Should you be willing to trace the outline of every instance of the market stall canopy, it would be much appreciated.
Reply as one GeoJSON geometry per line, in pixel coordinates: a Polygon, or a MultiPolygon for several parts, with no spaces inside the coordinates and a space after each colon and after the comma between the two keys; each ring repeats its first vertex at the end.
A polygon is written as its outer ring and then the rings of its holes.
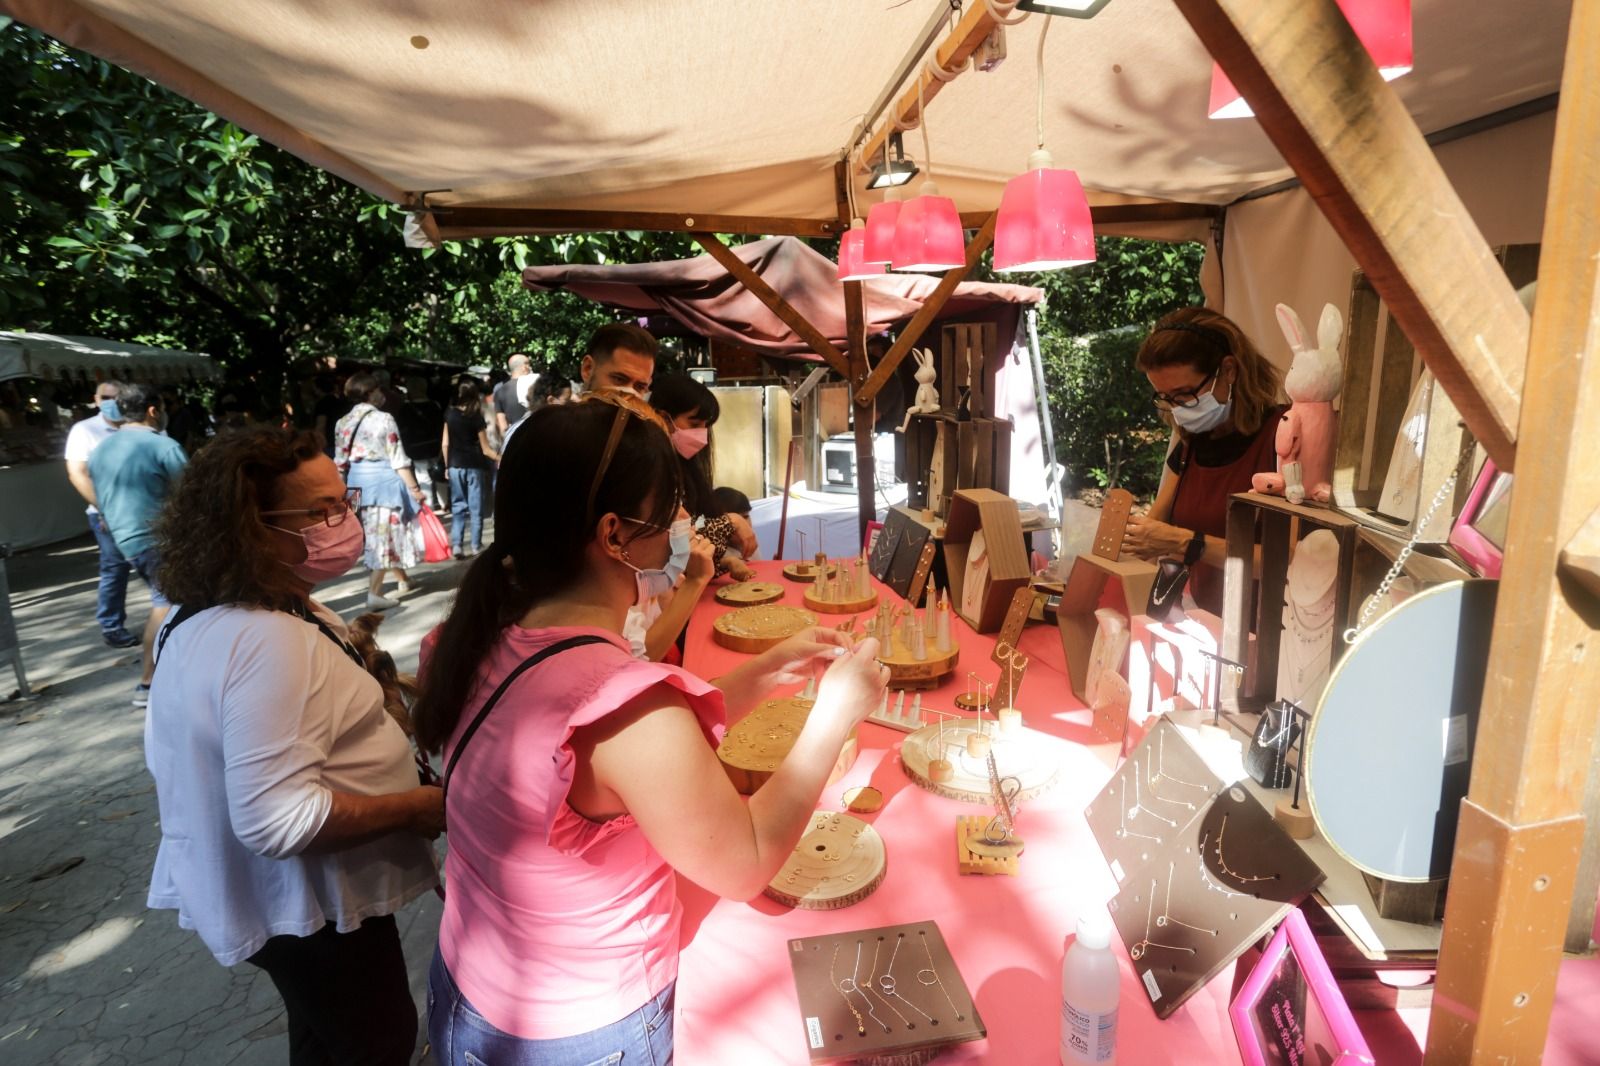
{"type": "MultiPolygon", "coordinates": [[[[523,285],[534,291],[564,289],[611,307],[640,312],[664,310],[697,334],[729,340],[769,353],[816,359],[810,348],[759,299],[708,254],[694,258],[642,264],[537,266],[523,270],[523,285]]],[[[735,246],[731,250],[835,345],[845,346],[847,337],[844,295],[835,264],[796,237],[774,237],[735,246]]],[[[862,283],[868,333],[882,331],[913,316],[938,284],[939,278],[917,273],[871,277],[862,283]]],[[[967,282],[959,284],[941,310],[941,318],[956,318],[996,305],[1032,305],[1043,301],[1043,290],[1019,285],[967,282]]]]}
{"type": "Polygon", "coordinates": [[[95,338],[18,332],[0,334],[0,381],[22,377],[36,377],[47,380],[95,380],[110,378],[126,381],[173,383],[194,380],[214,380],[221,377],[220,370],[209,355],[95,338]]]}
{"type": "MultiPolygon", "coordinates": [[[[466,0],[425,6],[413,0],[258,0],[244,5],[209,0],[0,0],[0,11],[154,79],[314,163],[395,202],[437,205],[595,212],[663,212],[683,218],[730,215],[837,221],[833,164],[942,0],[813,0],[803,3],[660,0],[652,3],[598,4],[584,0],[466,0]]],[[[1092,20],[1058,19],[1046,45],[1046,138],[1059,165],[1076,168],[1096,205],[1158,200],[1221,205],[1292,175],[1256,122],[1207,119],[1211,57],[1170,0],[1114,0],[1092,20]]],[[[1415,0],[1416,69],[1394,85],[1424,133],[1439,131],[1547,96],[1558,89],[1570,0],[1415,0]]],[[[962,73],[929,106],[932,153],[941,190],[966,211],[991,210],[1034,146],[1035,45],[1048,16],[1036,15],[1006,29],[1008,58],[995,71],[962,73]]],[[[496,228],[440,213],[445,232],[492,233],[496,228]]],[[[918,133],[905,144],[926,172],[918,133]]]]}

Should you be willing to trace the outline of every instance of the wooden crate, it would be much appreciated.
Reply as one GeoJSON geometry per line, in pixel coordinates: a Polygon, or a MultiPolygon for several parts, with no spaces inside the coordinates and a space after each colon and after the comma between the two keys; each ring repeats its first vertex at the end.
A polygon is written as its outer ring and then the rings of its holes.
{"type": "Polygon", "coordinates": [[[991,362],[990,353],[995,349],[997,329],[993,322],[946,324],[941,331],[938,367],[939,371],[938,384],[942,409],[953,414],[959,409],[962,388],[969,388],[968,411],[973,418],[992,418],[994,413],[993,402],[997,366],[991,362]]]}
{"type": "Polygon", "coordinates": [[[1086,704],[1086,672],[1097,628],[1094,612],[1103,604],[1110,584],[1113,606],[1119,594],[1123,602],[1120,608],[1130,617],[1143,612],[1148,603],[1150,590],[1158,570],[1156,564],[1130,557],[1115,561],[1087,554],[1074,558],[1057,612],[1057,619],[1070,683],[1075,696],[1086,704]]]}
{"type": "Polygon", "coordinates": [[[1004,620],[1016,590],[1027,585],[1031,579],[1030,562],[1016,502],[1004,494],[990,489],[959,489],[953,498],[945,528],[943,547],[952,608],[978,633],[997,632],[1004,620]],[[977,614],[972,616],[960,611],[968,554],[973,534],[981,528],[988,548],[990,564],[989,583],[977,614]]]}
{"type": "MultiPolygon", "coordinates": [[[[1363,271],[1354,272],[1348,313],[1333,480],[1333,503],[1359,522],[1408,538],[1438,488],[1458,460],[1462,447],[1470,438],[1460,424],[1459,413],[1442,388],[1433,388],[1426,400],[1427,424],[1415,503],[1403,514],[1380,498],[1406,412],[1425,370],[1411,343],[1390,316],[1363,271]]],[[[1537,277],[1539,245],[1505,245],[1494,251],[1514,287],[1520,287],[1537,277]]],[[[1451,516],[1458,511],[1470,487],[1470,478],[1459,479],[1454,498],[1423,531],[1423,543],[1443,543],[1448,537],[1451,516]]]]}
{"type": "Polygon", "coordinates": [[[1009,486],[1009,462],[1012,425],[1009,421],[986,418],[958,421],[952,412],[942,412],[936,415],[913,415],[905,434],[897,434],[896,473],[908,486],[907,505],[917,510],[930,509],[940,518],[948,514],[951,499],[956,490],[982,488],[1007,493],[1009,486]]]}
{"type": "MultiPolygon", "coordinates": [[[[1358,531],[1351,575],[1352,584],[1349,601],[1349,614],[1341,624],[1347,628],[1357,625],[1365,600],[1376,591],[1407,541],[1379,530],[1363,527],[1358,531]]],[[[1432,555],[1419,550],[1409,556],[1402,572],[1422,587],[1474,577],[1469,571],[1448,558],[1432,555]]]]}
{"type": "MultiPolygon", "coordinates": [[[[1275,699],[1286,578],[1293,547],[1306,534],[1316,529],[1329,529],[1339,542],[1339,566],[1336,578],[1335,622],[1350,617],[1351,575],[1359,523],[1337,509],[1292,504],[1280,497],[1251,493],[1232,495],[1228,504],[1221,655],[1236,662],[1248,662],[1250,634],[1255,632],[1255,658],[1235,696],[1223,699],[1223,711],[1254,713],[1275,699]],[[1252,579],[1257,544],[1260,548],[1260,581],[1252,579]]],[[[1336,634],[1333,644],[1333,666],[1346,647],[1336,634]]]]}

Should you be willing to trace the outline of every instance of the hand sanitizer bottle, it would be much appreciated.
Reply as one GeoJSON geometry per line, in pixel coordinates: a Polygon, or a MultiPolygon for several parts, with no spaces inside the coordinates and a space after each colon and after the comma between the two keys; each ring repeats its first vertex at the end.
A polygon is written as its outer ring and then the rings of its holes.
{"type": "Polygon", "coordinates": [[[1109,948],[1111,923],[1104,915],[1093,914],[1079,919],[1076,939],[1065,952],[1063,960],[1059,1060],[1065,1066],[1088,1064],[1103,1066],[1115,1064],[1120,977],[1118,963],[1109,948]]]}

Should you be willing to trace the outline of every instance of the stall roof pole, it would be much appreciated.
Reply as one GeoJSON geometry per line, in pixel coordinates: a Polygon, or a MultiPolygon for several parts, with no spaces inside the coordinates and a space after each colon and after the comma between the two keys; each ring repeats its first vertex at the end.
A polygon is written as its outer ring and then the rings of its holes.
{"type": "MultiPolygon", "coordinates": [[[[1600,502],[1600,288],[1600,194],[1600,0],[1574,0],[1546,206],[1539,283],[1519,429],[1522,454],[1511,499],[1507,544],[1470,786],[1458,830],[1426,1059],[1429,1064],[1535,1062],[1544,1046],[1584,830],[1582,807],[1600,708],[1600,646],[1595,646],[1600,607],[1583,587],[1559,574],[1559,554],[1600,502]]],[[[1592,884],[1585,908],[1593,919],[1592,884]]]]}
{"type": "MultiPolygon", "coordinates": [[[[856,482],[858,495],[858,544],[864,544],[868,523],[876,517],[876,469],[873,434],[875,422],[875,408],[869,404],[853,408],[852,421],[854,433],[856,482]]],[[[865,385],[869,371],[865,343],[866,330],[863,287],[860,281],[843,282],[845,302],[847,335],[848,384],[853,395],[865,385]]],[[[851,177],[847,162],[841,161],[835,164],[836,196],[840,219],[847,227],[850,219],[849,184],[851,177]]]]}
{"type": "Polygon", "coordinates": [[[1476,436],[1503,470],[1514,468],[1516,431],[1528,344],[1528,318],[1482,235],[1393,88],[1385,83],[1333,0],[1173,0],[1252,107],[1261,126],[1302,181],[1476,436]]]}

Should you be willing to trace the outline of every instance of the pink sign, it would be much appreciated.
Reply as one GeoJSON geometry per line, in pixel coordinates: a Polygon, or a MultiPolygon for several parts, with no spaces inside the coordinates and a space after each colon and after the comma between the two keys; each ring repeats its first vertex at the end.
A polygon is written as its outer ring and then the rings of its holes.
{"type": "Polygon", "coordinates": [[[1327,1064],[1371,1064],[1375,1062],[1300,910],[1291,910],[1276,931],[1262,957],[1230,1006],[1230,1016],[1245,1066],[1323,1066],[1327,1064]]]}

